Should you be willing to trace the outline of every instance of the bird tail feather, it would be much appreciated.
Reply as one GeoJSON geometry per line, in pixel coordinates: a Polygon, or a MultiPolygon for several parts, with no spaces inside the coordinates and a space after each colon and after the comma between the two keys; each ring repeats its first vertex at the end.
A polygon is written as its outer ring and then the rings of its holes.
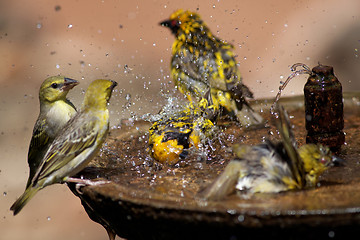
{"type": "Polygon", "coordinates": [[[37,187],[35,187],[29,186],[25,191],[14,203],[11,207],[10,210],[12,210],[14,215],[18,214],[27,203],[27,202],[31,200],[34,195],[41,189],[37,187]]]}

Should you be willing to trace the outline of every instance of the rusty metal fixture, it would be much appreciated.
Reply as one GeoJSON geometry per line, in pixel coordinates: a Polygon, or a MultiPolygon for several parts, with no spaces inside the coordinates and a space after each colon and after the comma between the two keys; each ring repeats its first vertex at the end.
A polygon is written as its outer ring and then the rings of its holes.
{"type": "Polygon", "coordinates": [[[319,64],[318,66],[314,67],[304,87],[305,105],[305,114],[307,134],[306,141],[308,143],[320,143],[329,146],[333,152],[338,152],[345,141],[345,135],[343,131],[344,126],[343,105],[342,86],[334,74],[333,67],[319,64]]]}
{"type": "Polygon", "coordinates": [[[305,118],[307,134],[306,141],[308,143],[318,143],[329,146],[333,152],[338,153],[345,140],[345,135],[343,131],[344,126],[342,86],[334,74],[333,67],[319,64],[311,70],[307,65],[300,63],[296,63],[291,68],[292,73],[280,87],[273,104],[270,110],[272,114],[276,115],[274,109],[280,98],[282,92],[291,79],[300,74],[308,74],[309,77],[304,87],[305,109],[305,118]],[[302,69],[297,70],[298,66],[302,69]]]}

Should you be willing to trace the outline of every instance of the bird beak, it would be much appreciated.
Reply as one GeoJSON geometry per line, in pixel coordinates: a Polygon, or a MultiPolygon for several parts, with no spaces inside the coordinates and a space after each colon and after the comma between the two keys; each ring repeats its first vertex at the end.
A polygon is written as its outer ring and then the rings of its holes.
{"type": "Polygon", "coordinates": [[[170,20],[166,20],[162,22],[160,22],[160,25],[166,27],[170,27],[171,25],[171,21],[170,20]]]}
{"type": "Polygon", "coordinates": [[[118,84],[118,83],[112,80],[110,80],[112,83],[111,87],[110,87],[112,91],[118,84]]]}
{"type": "Polygon", "coordinates": [[[64,91],[67,91],[71,89],[77,85],[79,84],[79,82],[73,79],[68,78],[64,78],[64,83],[61,89],[64,91]]]}

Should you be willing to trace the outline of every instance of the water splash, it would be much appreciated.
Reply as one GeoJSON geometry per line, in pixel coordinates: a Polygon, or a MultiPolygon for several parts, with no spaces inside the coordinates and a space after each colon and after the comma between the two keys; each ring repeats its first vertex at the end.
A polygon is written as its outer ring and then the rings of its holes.
{"type": "Polygon", "coordinates": [[[293,73],[291,73],[288,77],[284,83],[283,81],[279,87],[279,90],[276,96],[273,104],[270,109],[271,114],[275,116],[276,117],[278,117],[274,110],[275,109],[280,98],[282,92],[290,81],[292,79],[297,76],[301,74],[306,74],[311,75],[312,73],[311,69],[306,65],[302,63],[297,63],[293,65],[292,65],[290,69],[293,73]],[[303,68],[299,70],[295,70],[299,67],[301,67],[303,68]]]}

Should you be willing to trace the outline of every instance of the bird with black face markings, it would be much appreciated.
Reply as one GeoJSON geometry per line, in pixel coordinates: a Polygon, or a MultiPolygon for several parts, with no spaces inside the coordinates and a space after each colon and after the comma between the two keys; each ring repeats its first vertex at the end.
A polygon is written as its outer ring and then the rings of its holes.
{"type": "Polygon", "coordinates": [[[175,41],[172,46],[171,73],[176,86],[181,93],[185,94],[191,102],[194,98],[199,102],[209,90],[212,98],[212,102],[221,109],[229,116],[233,117],[245,127],[256,125],[261,125],[263,121],[262,117],[251,108],[245,98],[253,98],[253,95],[249,88],[243,84],[240,73],[238,69],[232,45],[218,38],[212,34],[210,30],[197,13],[180,9],[174,12],[169,19],[160,23],[161,25],[169,28],[175,36],[175,41]]]}

